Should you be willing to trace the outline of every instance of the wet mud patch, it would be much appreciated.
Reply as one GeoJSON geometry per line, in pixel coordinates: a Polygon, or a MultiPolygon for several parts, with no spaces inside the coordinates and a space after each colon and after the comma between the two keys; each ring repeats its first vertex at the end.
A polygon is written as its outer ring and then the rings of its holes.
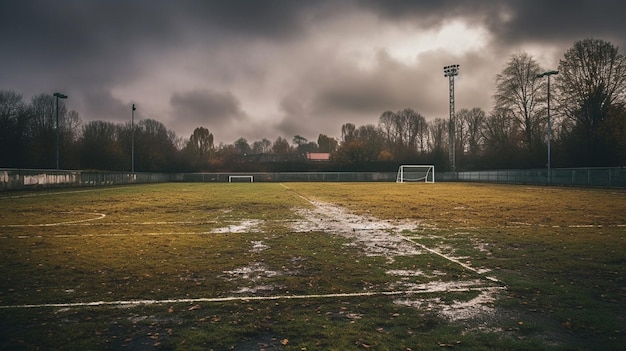
{"type": "Polygon", "coordinates": [[[363,254],[374,256],[383,256],[391,261],[398,256],[410,256],[422,254],[421,250],[406,240],[400,233],[406,230],[416,230],[420,228],[420,224],[416,222],[401,222],[383,221],[373,217],[354,214],[341,207],[331,204],[318,201],[311,201],[315,208],[310,209],[298,209],[297,212],[304,220],[292,222],[292,229],[297,232],[323,231],[329,233],[341,235],[354,241],[351,245],[363,248],[363,254]]]}
{"type": "MultiPolygon", "coordinates": [[[[494,313],[493,303],[503,286],[494,286],[494,281],[480,276],[484,271],[471,268],[468,262],[461,263],[456,259],[438,253],[438,255],[452,263],[460,265],[459,269],[468,270],[472,278],[457,280],[449,276],[444,270],[433,267],[415,267],[411,269],[386,269],[386,274],[396,278],[387,287],[392,291],[409,291],[420,293],[401,298],[395,299],[393,303],[435,313],[444,319],[451,321],[460,321],[487,317],[494,313]],[[418,295],[431,294],[444,294],[455,293],[458,298],[450,299],[440,297],[426,298],[418,295]]],[[[402,233],[411,233],[411,239],[420,237],[418,233],[434,228],[422,226],[417,221],[401,221],[381,220],[371,216],[355,214],[340,206],[315,200],[308,200],[314,208],[298,209],[297,213],[304,219],[292,223],[292,229],[297,232],[320,231],[331,234],[340,235],[351,240],[347,245],[360,248],[365,256],[383,256],[391,266],[399,257],[409,257],[436,253],[436,251],[413,241],[402,233]]],[[[452,252],[454,248],[447,248],[446,252],[452,252]]]]}
{"type": "Polygon", "coordinates": [[[253,219],[243,220],[234,222],[223,227],[215,228],[212,231],[212,233],[235,233],[258,232],[262,232],[261,227],[264,221],[253,219]]]}

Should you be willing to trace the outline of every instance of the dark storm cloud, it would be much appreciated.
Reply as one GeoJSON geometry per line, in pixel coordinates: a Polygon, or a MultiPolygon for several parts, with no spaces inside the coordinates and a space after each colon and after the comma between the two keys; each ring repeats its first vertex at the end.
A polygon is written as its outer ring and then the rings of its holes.
{"type": "Polygon", "coordinates": [[[174,117],[176,121],[185,121],[185,123],[195,123],[196,126],[213,126],[218,129],[225,124],[229,125],[234,121],[239,121],[245,118],[245,114],[241,109],[239,100],[230,92],[222,92],[207,90],[194,90],[180,93],[174,93],[170,99],[170,103],[173,107],[174,117]]]}
{"type": "Polygon", "coordinates": [[[415,20],[429,26],[435,26],[453,18],[463,18],[473,22],[477,21],[487,25],[496,36],[501,44],[517,44],[528,41],[540,41],[579,40],[590,36],[604,37],[608,40],[625,41],[622,33],[626,33],[626,23],[623,16],[626,4],[623,0],[535,0],[508,0],[504,1],[482,0],[446,0],[434,1],[424,0],[420,1],[392,0],[383,1],[373,0],[359,0],[358,3],[385,17],[392,19],[415,20]]]}
{"type": "Polygon", "coordinates": [[[384,51],[378,51],[375,67],[371,69],[360,69],[347,62],[331,76],[327,77],[326,82],[317,93],[313,102],[313,109],[322,113],[332,112],[339,114],[349,111],[375,116],[383,112],[382,107],[386,110],[398,110],[403,108],[420,106],[424,110],[433,111],[429,106],[431,100],[430,89],[424,89],[430,79],[430,70],[425,70],[418,65],[408,65],[397,61],[392,58],[384,51]],[[416,91],[422,91],[422,95],[416,95],[416,91]]]}
{"type": "Polygon", "coordinates": [[[610,41],[624,49],[626,44],[625,32],[626,34],[626,21],[624,21],[625,2],[621,0],[574,0],[566,1],[556,0],[534,1],[515,0],[509,2],[510,19],[499,23],[495,23],[492,29],[497,34],[500,44],[518,44],[536,41],[552,43],[566,43],[569,48],[574,41],[589,37],[593,37],[610,41]]]}
{"type": "Polygon", "coordinates": [[[236,1],[230,0],[108,0],[0,1],[0,89],[12,89],[25,96],[60,91],[69,95],[68,107],[77,110],[84,121],[99,119],[121,122],[128,118],[131,103],[138,103],[137,117],[156,118],[185,138],[195,127],[204,126],[215,132],[216,140],[232,141],[241,136],[258,139],[299,134],[314,138],[319,133],[337,135],[343,123],[375,123],[382,112],[410,107],[430,118],[445,117],[447,113],[447,83],[441,73],[442,65],[456,63],[462,64],[457,101],[463,107],[481,107],[488,110],[493,92],[493,79],[511,54],[529,48],[545,54],[544,61],[552,67],[574,41],[590,37],[608,40],[626,50],[622,1],[494,0],[343,0],[265,0],[236,1]],[[408,38],[427,31],[432,34],[456,21],[464,23],[470,29],[483,29],[487,32],[481,47],[471,50],[455,51],[464,39],[444,38],[435,49],[419,50],[405,61],[392,52],[393,39],[368,43],[368,36],[393,28],[408,38]],[[379,54],[365,68],[359,57],[373,52],[379,54]]]}

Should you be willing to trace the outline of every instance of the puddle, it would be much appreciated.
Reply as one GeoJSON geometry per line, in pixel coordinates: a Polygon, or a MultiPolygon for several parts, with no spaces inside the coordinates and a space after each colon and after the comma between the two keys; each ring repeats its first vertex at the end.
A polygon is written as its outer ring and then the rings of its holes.
{"type": "Polygon", "coordinates": [[[494,314],[495,312],[493,305],[498,288],[481,290],[478,296],[467,301],[460,301],[456,300],[449,303],[443,302],[440,298],[424,299],[413,299],[409,298],[395,299],[394,303],[405,306],[427,311],[432,311],[436,313],[441,317],[450,321],[461,321],[473,319],[478,317],[483,318],[494,314]]]}
{"type": "Polygon", "coordinates": [[[211,231],[213,233],[238,233],[257,232],[261,231],[260,227],[263,222],[264,221],[253,219],[249,220],[243,220],[237,223],[231,224],[224,227],[216,228],[211,231]]]}
{"type": "Polygon", "coordinates": [[[261,241],[251,241],[252,247],[250,251],[251,252],[257,253],[261,252],[270,248],[269,246],[265,244],[261,241]]]}
{"type": "Polygon", "coordinates": [[[277,276],[281,274],[281,273],[269,269],[265,264],[259,262],[255,262],[247,266],[243,267],[230,271],[223,271],[228,277],[229,275],[229,280],[244,280],[257,281],[263,278],[267,278],[277,276]]]}
{"type": "Polygon", "coordinates": [[[297,232],[323,231],[329,233],[338,234],[353,240],[353,245],[363,248],[365,255],[383,256],[392,261],[395,256],[407,256],[423,254],[423,251],[407,241],[400,233],[406,230],[416,230],[420,229],[419,223],[396,223],[389,221],[382,221],[373,217],[353,214],[341,207],[331,204],[315,201],[311,201],[315,208],[311,209],[297,209],[298,214],[302,216],[304,220],[293,222],[292,229],[297,232]]]}

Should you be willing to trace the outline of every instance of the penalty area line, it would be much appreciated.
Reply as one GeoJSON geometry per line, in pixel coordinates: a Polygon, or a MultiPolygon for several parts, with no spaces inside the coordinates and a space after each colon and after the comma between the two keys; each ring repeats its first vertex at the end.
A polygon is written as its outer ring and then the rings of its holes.
{"type": "Polygon", "coordinates": [[[403,239],[431,253],[439,256],[449,261],[459,265],[464,268],[477,274],[492,282],[504,285],[504,283],[499,280],[495,277],[487,276],[482,272],[477,269],[470,266],[456,259],[446,255],[428,247],[425,245],[415,241],[412,239],[405,236],[402,236],[403,239]]]}
{"type": "Polygon", "coordinates": [[[468,287],[470,288],[438,289],[410,290],[400,291],[390,291],[368,292],[318,294],[304,295],[286,295],[264,296],[243,296],[203,298],[166,299],[158,300],[130,300],[63,303],[30,304],[14,305],[0,305],[0,309],[20,309],[43,308],[58,308],[111,306],[118,307],[122,306],[127,307],[133,307],[145,305],[156,305],[182,303],[215,303],[237,301],[261,301],[284,300],[321,299],[378,296],[404,296],[420,294],[483,291],[487,291],[504,290],[504,287],[468,287]]]}

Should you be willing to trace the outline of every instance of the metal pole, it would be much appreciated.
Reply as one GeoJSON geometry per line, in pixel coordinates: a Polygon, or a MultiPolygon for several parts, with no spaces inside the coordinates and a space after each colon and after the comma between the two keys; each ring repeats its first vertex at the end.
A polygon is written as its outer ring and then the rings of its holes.
{"type": "Polygon", "coordinates": [[[59,95],[55,93],[56,101],[56,169],[58,170],[60,169],[59,154],[59,95]]]}
{"type": "Polygon", "coordinates": [[[135,104],[132,105],[131,118],[131,172],[134,173],[134,146],[134,112],[136,109],[135,104]]]}
{"type": "Polygon", "coordinates": [[[55,93],[52,95],[56,97],[56,169],[58,170],[60,169],[59,144],[60,135],[59,126],[59,99],[65,99],[68,97],[67,96],[60,93],[55,93]]]}
{"type": "Polygon", "coordinates": [[[537,75],[536,78],[541,78],[547,76],[548,81],[547,82],[547,115],[548,119],[547,124],[547,170],[548,173],[547,178],[547,183],[551,185],[551,127],[550,104],[550,76],[555,75],[560,72],[556,70],[551,70],[537,75]]]}
{"type": "Polygon", "coordinates": [[[547,76],[548,81],[547,90],[548,88],[547,97],[547,113],[548,117],[547,126],[547,160],[548,180],[548,184],[551,184],[551,126],[550,105],[550,75],[547,76]]]}

